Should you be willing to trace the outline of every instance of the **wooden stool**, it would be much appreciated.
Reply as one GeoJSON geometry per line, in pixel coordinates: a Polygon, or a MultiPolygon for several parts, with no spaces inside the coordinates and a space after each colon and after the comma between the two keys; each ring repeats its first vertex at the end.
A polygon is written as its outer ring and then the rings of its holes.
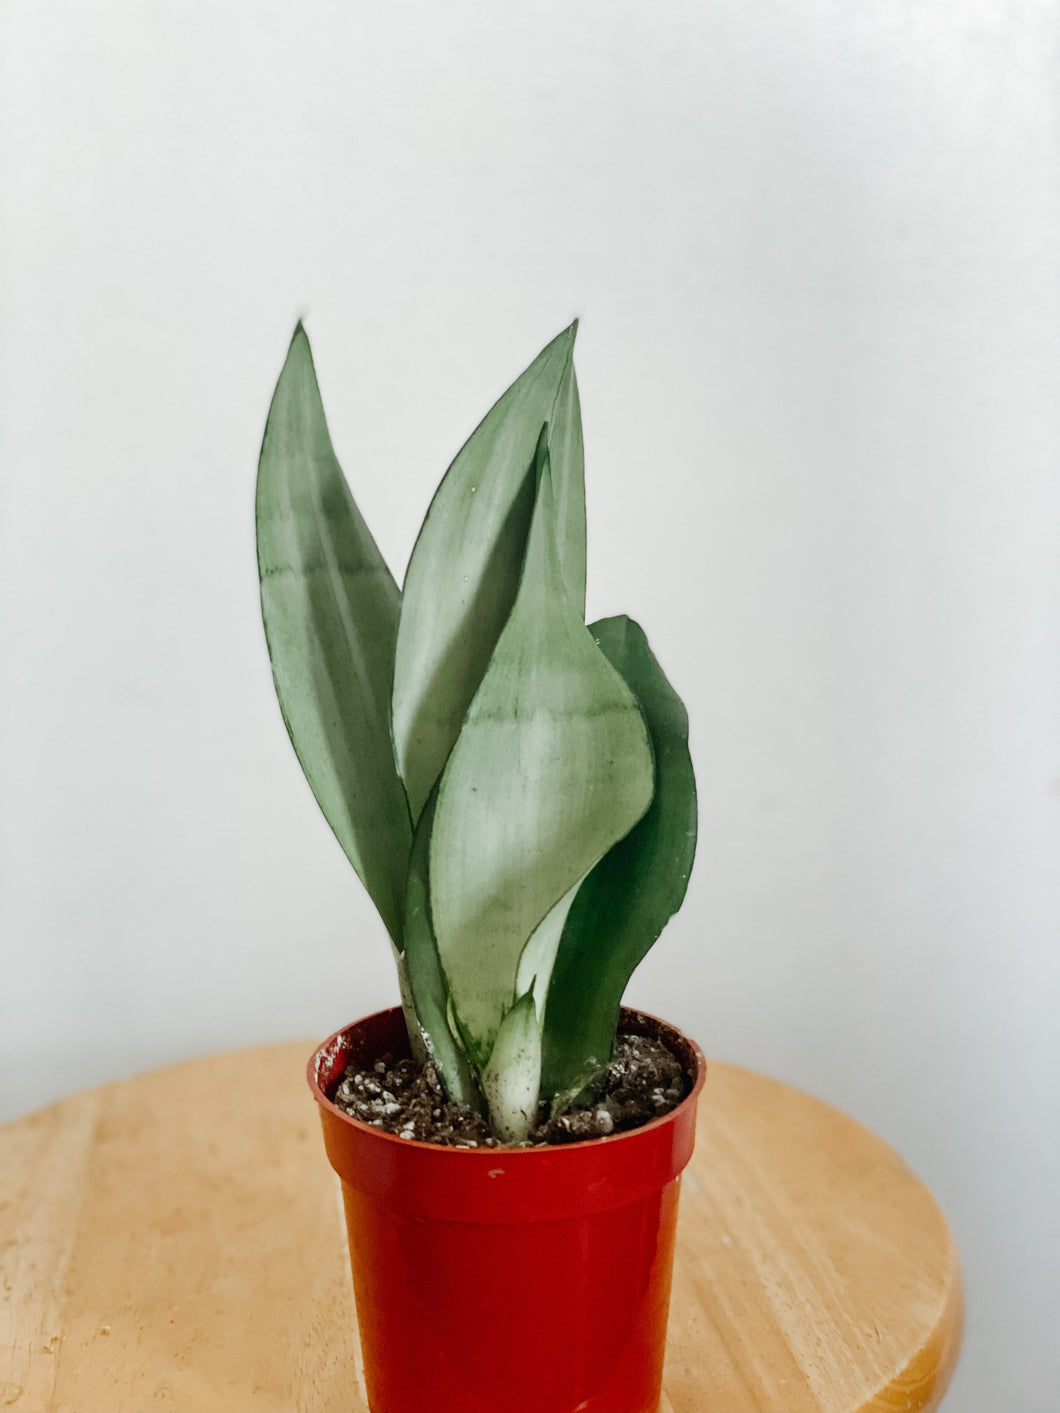
{"type": "MultiPolygon", "coordinates": [[[[367,1413],[338,1185],[328,1166],[303,1072],[311,1042],[219,1055],[78,1095],[0,1128],[0,1406],[27,1413],[138,1413],[155,1405],[187,1413],[367,1413]]],[[[857,1123],[796,1090],[730,1066],[712,1063],[700,1108],[697,1152],[684,1178],[662,1413],[853,1413],[857,1410],[928,1410],[937,1407],[956,1361],[962,1326],[962,1286],[953,1238],[928,1191],[888,1147],[857,1123]]]]}

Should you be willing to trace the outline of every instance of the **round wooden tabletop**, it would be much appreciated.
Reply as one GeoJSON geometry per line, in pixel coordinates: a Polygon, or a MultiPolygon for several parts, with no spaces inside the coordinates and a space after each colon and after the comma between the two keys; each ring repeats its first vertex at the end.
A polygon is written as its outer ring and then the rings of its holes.
{"type": "MultiPolygon", "coordinates": [[[[304,1083],[310,1042],[226,1054],[173,1067],[69,1098],[0,1128],[0,1405],[23,1413],[139,1413],[156,1405],[201,1413],[367,1413],[338,1185],[325,1159],[314,1105],[304,1083]]],[[[857,1410],[928,1410],[937,1407],[956,1361],[963,1320],[959,1262],[949,1230],[929,1192],[885,1143],[841,1113],[789,1087],[727,1065],[711,1064],[700,1108],[696,1156],[684,1177],[662,1413],[853,1413],[857,1410]]]]}

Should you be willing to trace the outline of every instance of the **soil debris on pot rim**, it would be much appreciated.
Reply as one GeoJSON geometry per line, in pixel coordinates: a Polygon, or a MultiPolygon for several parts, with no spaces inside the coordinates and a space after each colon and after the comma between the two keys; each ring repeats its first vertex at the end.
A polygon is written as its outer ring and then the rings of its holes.
{"type": "MultiPolygon", "coordinates": [[[[350,1063],[330,1097],[338,1107],[361,1121],[400,1137],[455,1147],[503,1147],[490,1131],[486,1120],[473,1109],[447,1100],[433,1062],[421,1067],[414,1060],[387,1055],[366,1070],[350,1063]]],[[[681,1064],[660,1038],[635,1033],[619,1035],[612,1060],[596,1088],[593,1101],[552,1118],[546,1105],[540,1105],[537,1122],[523,1146],[535,1146],[587,1140],[639,1127],[675,1108],[691,1089],[690,1081],[681,1064]]]]}

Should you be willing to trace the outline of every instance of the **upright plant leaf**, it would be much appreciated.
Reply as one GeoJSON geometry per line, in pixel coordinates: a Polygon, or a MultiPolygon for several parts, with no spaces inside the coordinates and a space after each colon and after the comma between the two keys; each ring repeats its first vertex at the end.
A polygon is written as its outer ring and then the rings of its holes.
{"type": "Polygon", "coordinates": [[[584,605],[585,547],[584,486],[580,416],[572,362],[575,324],[550,343],[493,407],[457,455],[435,495],[414,548],[407,573],[397,642],[393,710],[393,732],[397,761],[415,821],[439,776],[515,599],[535,497],[534,451],[541,425],[548,422],[558,500],[564,511],[558,555],[573,599],[584,605]]]}
{"type": "Polygon", "coordinates": [[[430,845],[431,907],[439,954],[455,1008],[477,1066],[487,1062],[502,1019],[514,1001],[517,969],[524,945],[549,910],[639,819],[651,801],[654,767],[647,732],[633,694],[597,646],[566,591],[554,531],[554,505],[544,433],[537,454],[538,490],[519,593],[442,775],[430,845]]]}
{"type": "Polygon", "coordinates": [[[517,970],[515,987],[517,995],[532,992],[539,1024],[543,1017],[552,970],[569,911],[583,880],[579,878],[553,906],[537,926],[521,952],[517,970]]]}
{"type": "Polygon", "coordinates": [[[257,543],[263,617],[278,698],[295,751],[324,814],[374,902],[396,946],[401,947],[406,865],[411,841],[410,820],[391,745],[389,716],[400,593],[354,502],[331,445],[307,337],[298,324],[271,404],[259,464],[256,504],[257,543]]]}
{"type": "Polygon", "coordinates": [[[541,1068],[541,1033],[533,995],[529,992],[520,996],[502,1020],[496,1042],[483,1074],[482,1080],[493,1131],[502,1142],[513,1144],[521,1142],[533,1126],[537,1113],[541,1068]]]}
{"type": "Polygon", "coordinates": [[[642,629],[625,616],[598,621],[589,630],[608,659],[622,675],[636,697],[648,727],[656,762],[656,785],[651,805],[638,824],[603,857],[581,886],[568,913],[551,977],[544,1018],[542,1094],[573,1096],[611,1056],[622,995],[632,973],[683,901],[694,857],[697,827],[696,786],[687,744],[687,713],[652,653],[642,629]]]}
{"type": "Polygon", "coordinates": [[[555,509],[556,536],[565,584],[572,604],[583,622],[585,617],[586,573],[586,511],[584,481],[584,456],[580,401],[572,360],[561,379],[555,404],[548,422],[548,445],[555,509]]]}
{"type": "Polygon", "coordinates": [[[409,863],[405,918],[405,965],[415,1015],[427,1049],[434,1062],[447,1094],[453,1100],[479,1109],[480,1099],[465,1052],[453,1033],[448,1017],[449,997],[438,954],[431,916],[429,875],[429,845],[437,798],[436,789],[428,799],[415,831],[409,863]]]}

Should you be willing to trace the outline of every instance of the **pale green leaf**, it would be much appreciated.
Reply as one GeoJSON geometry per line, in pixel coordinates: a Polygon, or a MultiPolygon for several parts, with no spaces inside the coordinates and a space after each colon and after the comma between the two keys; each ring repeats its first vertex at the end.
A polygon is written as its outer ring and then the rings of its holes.
{"type": "Polygon", "coordinates": [[[572,604],[583,622],[585,617],[586,571],[586,517],[583,440],[580,401],[572,360],[562,374],[555,404],[548,420],[548,448],[555,508],[556,540],[566,588],[572,604]]]}
{"type": "Polygon", "coordinates": [[[519,593],[442,775],[430,847],[431,908],[439,955],[459,1020],[471,1042],[473,1061],[481,1066],[488,1057],[502,1018],[512,1003],[520,954],[543,917],[644,813],[652,796],[653,760],[645,726],[633,694],[597,646],[565,590],[554,531],[554,503],[543,435],[538,447],[538,492],[519,593]]]}
{"type": "Polygon", "coordinates": [[[256,502],[257,541],[262,610],[277,695],[291,740],[320,807],[373,900],[395,944],[401,946],[406,865],[411,841],[410,819],[393,758],[389,716],[400,593],[352,498],[331,445],[306,334],[297,326],[269,411],[259,465],[256,502]]]}
{"type": "Polygon", "coordinates": [[[397,645],[392,719],[396,756],[414,820],[443,768],[515,599],[535,495],[534,453],[541,426],[547,422],[560,512],[559,556],[573,601],[584,605],[585,547],[584,489],[580,416],[572,359],[576,326],[571,326],[548,345],[494,406],[458,454],[436,492],[413,551],[406,578],[397,645]]]}
{"type": "Polygon", "coordinates": [[[550,1096],[578,1091],[611,1056],[622,995],[632,973],[683,901],[695,852],[697,825],[696,786],[687,744],[688,724],[684,706],[664,675],[639,625],[624,616],[593,623],[589,630],[635,694],[649,730],[657,767],[653,802],[639,823],[607,853],[584,881],[568,912],[551,977],[544,1018],[543,1093],[550,1096]]]}
{"type": "Polygon", "coordinates": [[[568,914],[582,881],[578,880],[549,911],[532,933],[520,956],[516,975],[515,990],[520,995],[528,991],[533,993],[539,1020],[542,1019],[553,967],[568,914]]]}
{"type": "Polygon", "coordinates": [[[492,1132],[503,1142],[516,1145],[526,1138],[536,1119],[541,1073],[541,1032],[533,996],[528,992],[520,997],[504,1017],[482,1080],[492,1132]]]}

